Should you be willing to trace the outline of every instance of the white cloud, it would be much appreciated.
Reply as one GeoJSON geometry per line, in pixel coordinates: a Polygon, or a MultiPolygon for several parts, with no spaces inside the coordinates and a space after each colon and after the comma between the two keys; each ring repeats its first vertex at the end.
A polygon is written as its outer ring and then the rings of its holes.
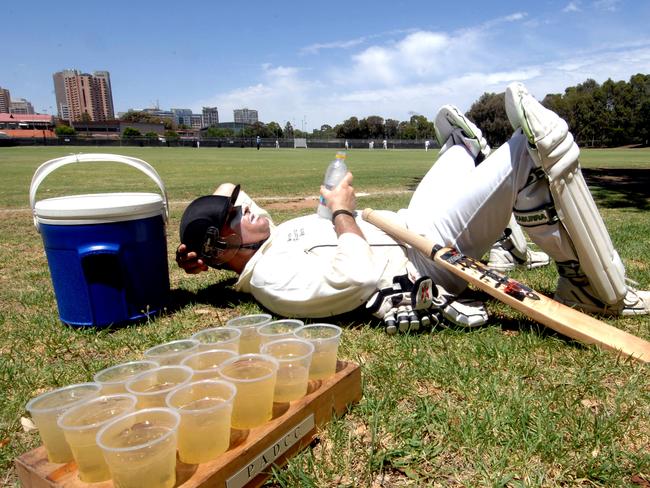
{"type": "Polygon", "coordinates": [[[515,12],[515,13],[502,17],[489,20],[483,23],[479,28],[483,30],[492,28],[502,23],[515,22],[523,20],[529,15],[525,12],[515,12]]]}
{"type": "Polygon", "coordinates": [[[417,29],[397,29],[378,33],[346,40],[340,40],[328,42],[316,43],[300,48],[299,53],[302,54],[318,54],[321,50],[334,49],[348,49],[363,44],[372,40],[389,36],[400,35],[406,34],[417,31],[417,29]]]}
{"type": "Polygon", "coordinates": [[[566,13],[573,12],[577,12],[581,11],[580,5],[580,1],[571,1],[566,5],[562,11],[566,13]]]}
{"type": "Polygon", "coordinates": [[[621,0],[598,0],[594,2],[594,5],[597,9],[607,11],[613,12],[618,10],[619,5],[621,2],[621,0]]]}
{"type": "Polygon", "coordinates": [[[361,86],[376,86],[412,83],[426,79],[455,74],[461,68],[467,70],[481,66],[481,57],[475,54],[480,51],[480,36],[474,31],[467,30],[455,35],[440,32],[420,31],[410,34],[395,44],[384,46],[372,46],[353,56],[351,69],[346,75],[346,83],[361,86]]]}
{"type": "Polygon", "coordinates": [[[320,50],[329,49],[347,49],[358,45],[366,42],[367,37],[361,37],[354,39],[347,40],[328,42],[330,43],[317,43],[306,46],[300,49],[300,54],[317,54],[320,50]]]}

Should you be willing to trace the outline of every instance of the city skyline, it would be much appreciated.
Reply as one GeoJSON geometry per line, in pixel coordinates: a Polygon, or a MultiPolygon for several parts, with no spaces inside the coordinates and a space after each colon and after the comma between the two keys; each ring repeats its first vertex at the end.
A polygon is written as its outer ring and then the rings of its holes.
{"type": "Polygon", "coordinates": [[[13,96],[30,100],[38,112],[57,113],[50,74],[68,68],[87,70],[103,69],[110,72],[116,114],[136,107],[186,107],[199,114],[204,106],[217,107],[223,115],[242,107],[254,107],[263,121],[291,122],[295,128],[311,130],[323,124],[336,125],[351,116],[365,117],[371,115],[407,121],[414,112],[432,119],[439,105],[453,102],[464,111],[485,92],[501,92],[510,81],[523,81],[538,98],[592,78],[601,83],[608,79],[627,81],[635,73],[650,73],[649,3],[626,0],[547,0],[533,5],[509,0],[488,4],[474,0],[452,5],[439,5],[424,1],[331,2],[320,8],[289,2],[279,7],[256,1],[250,8],[201,2],[177,11],[164,2],[116,0],[109,10],[100,4],[89,3],[82,9],[53,8],[52,4],[39,0],[25,4],[12,3],[5,7],[8,37],[20,39],[20,49],[7,50],[0,74],[0,86],[9,89],[13,96]],[[160,28],[164,25],[186,26],[185,35],[168,35],[160,28]]]}

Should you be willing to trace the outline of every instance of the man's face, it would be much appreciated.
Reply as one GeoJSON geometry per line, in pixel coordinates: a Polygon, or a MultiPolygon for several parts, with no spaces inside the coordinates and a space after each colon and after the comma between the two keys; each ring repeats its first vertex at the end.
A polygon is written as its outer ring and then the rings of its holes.
{"type": "Polygon", "coordinates": [[[251,212],[250,208],[246,205],[242,206],[233,207],[227,223],[224,227],[224,233],[230,231],[238,234],[241,238],[242,244],[252,244],[267,239],[270,235],[270,227],[268,219],[257,215],[251,212]]]}

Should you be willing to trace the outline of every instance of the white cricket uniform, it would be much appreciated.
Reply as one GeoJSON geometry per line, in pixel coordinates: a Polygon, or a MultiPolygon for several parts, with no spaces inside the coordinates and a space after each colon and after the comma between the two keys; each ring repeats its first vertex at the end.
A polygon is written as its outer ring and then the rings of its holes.
{"type": "MultiPolygon", "coordinates": [[[[394,275],[402,275],[406,273],[407,260],[404,246],[397,243],[383,232],[360,218],[356,219],[367,240],[355,234],[346,233],[337,238],[332,222],[315,214],[289,220],[274,228],[270,237],[247,264],[235,286],[237,290],[250,293],[264,306],[278,315],[290,317],[326,317],[350,311],[364,304],[376,289],[391,286],[394,275]]],[[[397,217],[394,212],[385,213],[397,217]]]]}
{"type": "MultiPolygon", "coordinates": [[[[375,291],[391,285],[393,276],[406,274],[408,265],[411,276],[426,275],[452,293],[460,293],[466,285],[464,281],[437,266],[429,258],[412,249],[400,246],[382,231],[357,217],[357,221],[367,240],[349,232],[337,237],[332,223],[314,214],[290,220],[274,228],[270,237],[247,264],[236,285],[237,290],[250,293],[265,307],[279,315],[301,317],[325,317],[350,311],[364,304],[375,291]]],[[[478,166],[464,146],[454,146],[445,151],[427,173],[412,196],[408,209],[385,213],[436,243],[457,248],[466,255],[480,258],[502,234],[510,218],[515,201],[525,209],[525,202],[517,201],[518,193],[525,185],[534,164],[527,151],[525,136],[515,135],[478,166]]],[[[549,236],[547,244],[560,240],[560,236],[549,236]]],[[[561,251],[567,246],[559,246],[556,250],[561,251]]]]}

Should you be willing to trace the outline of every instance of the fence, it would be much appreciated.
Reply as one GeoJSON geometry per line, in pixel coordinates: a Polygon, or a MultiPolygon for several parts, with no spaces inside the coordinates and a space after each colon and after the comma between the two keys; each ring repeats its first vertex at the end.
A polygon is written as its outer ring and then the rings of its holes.
{"type": "MultiPolygon", "coordinates": [[[[45,145],[56,146],[126,147],[209,147],[213,148],[230,147],[237,147],[241,148],[256,147],[256,138],[217,138],[193,139],[161,139],[141,137],[116,139],[87,137],[83,136],[60,136],[56,138],[0,138],[0,146],[41,146],[45,145]]],[[[387,149],[424,149],[425,141],[421,140],[387,139],[387,149]]],[[[307,139],[308,148],[344,149],[345,139],[307,139]]],[[[348,150],[368,149],[370,141],[374,141],[374,150],[382,150],[382,140],[348,139],[348,150]]],[[[276,138],[262,138],[260,148],[276,148],[276,143],[276,138]]],[[[293,138],[277,139],[280,148],[294,148],[293,138]]],[[[430,148],[437,147],[435,141],[431,140],[430,148]]]]}

